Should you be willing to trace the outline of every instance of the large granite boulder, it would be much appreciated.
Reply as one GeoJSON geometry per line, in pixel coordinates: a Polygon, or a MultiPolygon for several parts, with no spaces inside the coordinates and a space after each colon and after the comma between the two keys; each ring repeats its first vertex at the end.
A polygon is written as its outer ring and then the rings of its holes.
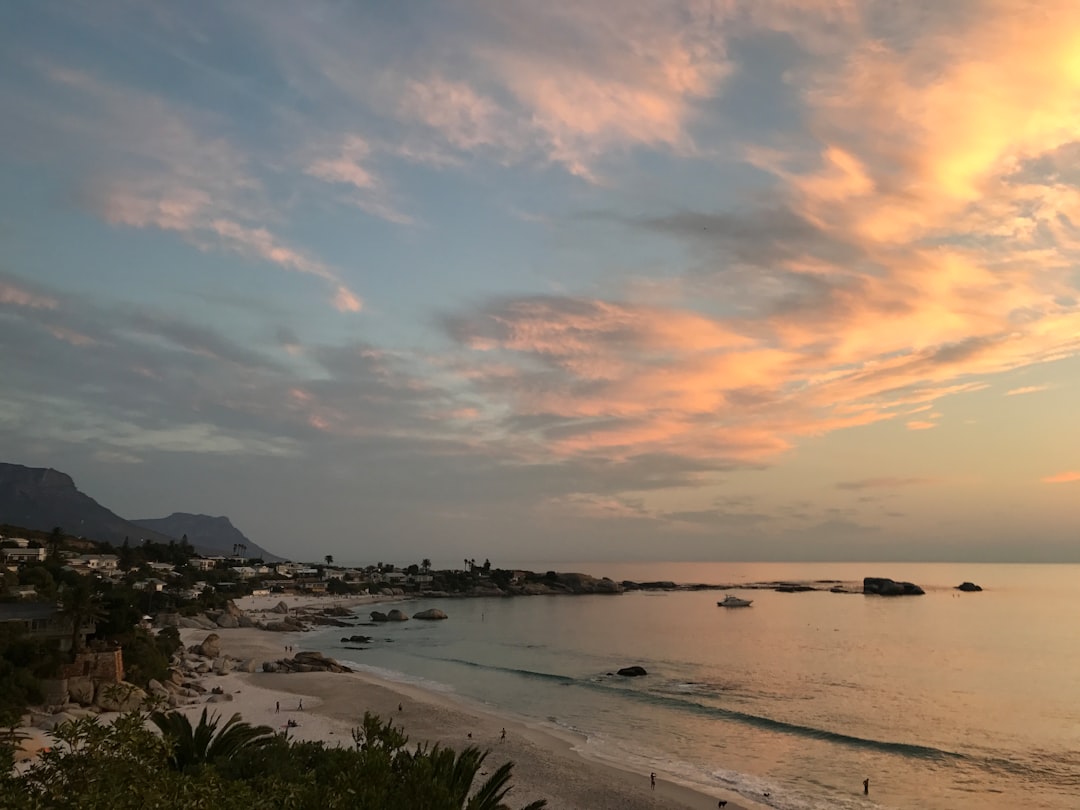
{"type": "Polygon", "coordinates": [[[270,609],[270,613],[271,612],[282,614],[287,614],[289,610],[288,606],[284,601],[280,601],[276,606],[270,609]]]}
{"type": "Polygon", "coordinates": [[[141,707],[147,697],[147,693],[133,684],[125,682],[117,683],[101,683],[97,689],[94,704],[104,711],[127,712],[135,710],[141,707]]]}
{"type": "Polygon", "coordinates": [[[924,589],[910,582],[897,582],[887,578],[865,577],[863,583],[863,593],[868,594],[888,596],[915,595],[924,595],[924,589]]]}
{"type": "Polygon", "coordinates": [[[201,644],[196,647],[193,651],[197,654],[207,658],[215,659],[221,656],[221,648],[220,637],[215,633],[210,633],[201,644]]]}
{"type": "Polygon", "coordinates": [[[621,668],[616,672],[617,675],[627,677],[639,677],[647,675],[647,671],[642,667],[638,665],[621,668]]]}
{"type": "Polygon", "coordinates": [[[325,672],[346,673],[352,670],[317,651],[303,651],[298,653],[291,659],[283,659],[263,662],[262,668],[264,672],[280,673],[301,672],[325,672]]]}
{"type": "Polygon", "coordinates": [[[387,622],[388,618],[387,614],[379,611],[370,611],[371,620],[374,622],[387,622]]]}
{"type": "Polygon", "coordinates": [[[967,592],[980,592],[984,589],[978,585],[971,582],[966,581],[955,587],[956,590],[967,592]]]}
{"type": "Polygon", "coordinates": [[[432,608],[427,610],[421,611],[413,615],[413,619],[428,620],[443,620],[448,618],[447,614],[441,610],[436,608],[432,608]]]}
{"type": "Polygon", "coordinates": [[[410,618],[404,612],[398,609],[392,609],[387,614],[387,621],[396,622],[406,621],[410,618]]]}
{"type": "Polygon", "coordinates": [[[70,700],[84,706],[90,705],[94,702],[95,688],[94,681],[89,677],[72,677],[68,679],[68,695],[70,700]]]}
{"type": "Polygon", "coordinates": [[[217,619],[216,622],[219,627],[229,629],[236,628],[240,626],[237,616],[227,612],[223,612],[217,619]]]}

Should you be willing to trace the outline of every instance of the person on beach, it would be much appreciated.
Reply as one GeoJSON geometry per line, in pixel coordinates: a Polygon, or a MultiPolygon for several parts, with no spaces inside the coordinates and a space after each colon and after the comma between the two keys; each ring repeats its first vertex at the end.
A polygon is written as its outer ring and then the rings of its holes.
{"type": "Polygon", "coordinates": [[[302,700],[301,698],[298,702],[298,711],[303,711],[303,707],[302,700]]]}
{"type": "Polygon", "coordinates": [[[276,701],[275,710],[276,714],[280,712],[280,701],[276,701]]]}
{"type": "Polygon", "coordinates": [[[500,739],[505,740],[506,736],[506,729],[502,728],[501,732],[501,736],[500,739]]]}
{"type": "Polygon", "coordinates": [[[869,791],[869,779],[867,778],[863,780],[864,795],[868,795],[869,791]]]}
{"type": "Polygon", "coordinates": [[[656,772],[651,772],[650,777],[651,787],[655,787],[656,783],[656,772]]]}

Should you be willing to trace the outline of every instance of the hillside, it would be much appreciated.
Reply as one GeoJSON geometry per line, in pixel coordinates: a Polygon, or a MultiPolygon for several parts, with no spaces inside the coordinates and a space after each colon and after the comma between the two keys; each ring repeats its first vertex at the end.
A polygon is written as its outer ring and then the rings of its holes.
{"type": "Polygon", "coordinates": [[[0,462],[0,522],[48,532],[59,525],[67,534],[120,545],[127,538],[134,543],[144,538],[158,542],[169,542],[170,537],[126,521],[78,489],[69,475],[51,468],[35,468],[0,462]]]}
{"type": "Polygon", "coordinates": [[[249,539],[232,524],[228,517],[216,517],[178,512],[164,518],[150,519],[139,519],[132,521],[136,526],[176,538],[180,538],[186,535],[188,540],[200,553],[214,555],[230,555],[234,553],[234,546],[241,545],[245,546],[244,555],[250,558],[261,558],[265,561],[274,561],[283,559],[268,552],[249,539]]]}

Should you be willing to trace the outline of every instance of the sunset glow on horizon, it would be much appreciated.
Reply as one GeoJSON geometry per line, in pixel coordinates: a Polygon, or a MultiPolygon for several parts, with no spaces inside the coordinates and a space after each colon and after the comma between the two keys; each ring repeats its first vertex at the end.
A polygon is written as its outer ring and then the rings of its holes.
{"type": "Polygon", "coordinates": [[[1080,6],[1074,3],[967,2],[928,7],[842,0],[489,2],[132,4],[30,3],[0,12],[0,177],[1,461],[63,469],[91,496],[130,519],[183,511],[226,515],[260,546],[301,557],[312,539],[337,558],[646,559],[918,559],[1080,561],[1080,58],[1080,6]]]}

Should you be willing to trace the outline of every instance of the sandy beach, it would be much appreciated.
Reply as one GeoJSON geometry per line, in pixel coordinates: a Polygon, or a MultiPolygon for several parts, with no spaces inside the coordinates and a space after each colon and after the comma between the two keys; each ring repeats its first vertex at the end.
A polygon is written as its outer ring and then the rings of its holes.
{"type": "MultiPolygon", "coordinates": [[[[483,771],[490,772],[509,759],[515,763],[510,806],[520,806],[537,799],[547,799],[549,807],[570,810],[678,810],[716,808],[722,799],[730,810],[753,810],[757,805],[721,792],[711,795],[677,784],[658,772],[655,786],[650,784],[649,773],[634,773],[588,757],[580,750],[585,740],[551,727],[540,727],[504,717],[454,696],[360,673],[231,673],[222,676],[208,675],[203,683],[232,695],[232,701],[213,706],[226,717],[237,711],[246,721],[284,730],[291,719],[298,725],[288,730],[294,739],[352,745],[351,730],[359,724],[366,710],[393,721],[407,733],[411,745],[422,742],[460,748],[471,744],[491,751],[483,771]]],[[[224,655],[261,662],[286,657],[285,645],[304,651],[303,634],[282,634],[247,628],[217,630],[224,655]]],[[[282,600],[262,598],[266,604],[247,597],[240,606],[247,612],[267,610],[282,600]]],[[[203,630],[183,630],[185,647],[202,641],[208,633],[203,630]]],[[[296,597],[288,606],[302,609],[313,602],[296,597]]],[[[194,704],[180,710],[197,717],[202,704],[194,704]]],[[[323,608],[338,601],[323,598],[314,603],[323,608]]],[[[347,599],[340,604],[358,604],[347,599]]]]}
{"type": "MultiPolygon", "coordinates": [[[[238,712],[246,722],[286,732],[296,740],[322,741],[332,745],[353,745],[351,730],[361,724],[365,711],[390,719],[408,736],[410,746],[420,743],[435,744],[459,749],[471,745],[491,751],[480,774],[481,778],[509,760],[514,762],[510,807],[522,806],[537,799],[546,799],[551,809],[567,810],[708,810],[723,800],[729,810],[757,810],[761,806],[719,791],[711,795],[677,783],[658,772],[653,786],[649,774],[629,771],[586,755],[584,738],[551,726],[527,723],[456,696],[359,672],[263,673],[260,666],[314,648],[304,645],[304,633],[271,632],[255,628],[221,628],[213,631],[219,636],[222,654],[235,659],[254,660],[256,673],[231,671],[224,675],[208,674],[200,679],[204,688],[219,690],[232,699],[209,705],[210,710],[227,718],[238,712]]],[[[319,598],[301,597],[244,597],[237,605],[253,620],[282,615],[269,612],[282,602],[302,615],[308,609],[342,608],[383,601],[388,597],[319,598]]],[[[23,728],[29,738],[24,747],[29,753],[51,743],[48,733],[35,728],[23,728]]],[[[201,643],[211,632],[203,629],[183,629],[180,634],[185,648],[201,643]]],[[[194,720],[208,704],[201,700],[178,708],[194,720]]],[[[117,715],[103,712],[101,719],[108,723],[117,715]]],[[[29,766],[33,754],[20,767],[29,766]]]]}

